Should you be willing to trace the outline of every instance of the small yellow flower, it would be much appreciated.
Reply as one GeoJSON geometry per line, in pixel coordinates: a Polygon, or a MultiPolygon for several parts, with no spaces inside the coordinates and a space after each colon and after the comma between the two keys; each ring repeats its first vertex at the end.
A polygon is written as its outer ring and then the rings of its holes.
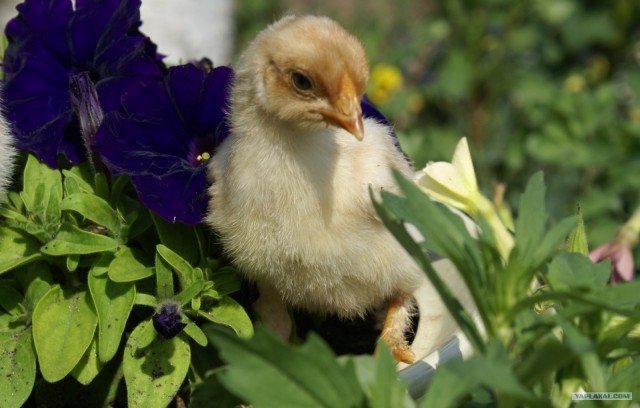
{"type": "Polygon", "coordinates": [[[389,100],[393,95],[395,93],[403,87],[403,76],[399,68],[395,66],[387,64],[376,64],[371,71],[370,88],[368,95],[371,101],[375,104],[383,104],[389,100]]]}
{"type": "Polygon", "coordinates": [[[466,138],[462,138],[457,145],[453,155],[451,163],[445,162],[430,163],[420,172],[416,174],[415,181],[422,190],[436,200],[467,213],[474,219],[480,214],[487,222],[491,228],[501,255],[506,261],[514,244],[513,238],[501,220],[495,207],[489,199],[482,195],[479,190],[466,138]]]}
{"type": "Polygon", "coordinates": [[[566,78],[564,82],[563,86],[566,91],[570,93],[579,93],[584,90],[586,86],[586,82],[585,78],[581,75],[577,74],[572,74],[566,78]]]}

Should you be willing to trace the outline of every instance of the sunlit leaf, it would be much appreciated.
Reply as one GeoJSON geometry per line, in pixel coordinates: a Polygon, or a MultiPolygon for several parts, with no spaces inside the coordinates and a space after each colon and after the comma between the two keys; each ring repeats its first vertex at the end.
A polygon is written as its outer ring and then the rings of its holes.
{"type": "Polygon", "coordinates": [[[8,408],[21,408],[31,393],[35,382],[36,374],[36,353],[33,345],[31,328],[24,328],[16,332],[0,332],[0,406],[8,408]]]}
{"type": "Polygon", "coordinates": [[[63,291],[57,284],[49,290],[39,301],[33,314],[33,334],[35,346],[37,352],[40,370],[46,381],[55,382],[65,377],[78,363],[93,340],[95,329],[99,321],[89,294],[86,290],[73,293],[63,291]]]}
{"type": "Polygon", "coordinates": [[[134,283],[120,283],[112,281],[105,275],[97,277],[93,275],[89,274],[88,279],[88,284],[90,291],[98,316],[98,355],[100,362],[104,363],[110,360],[116,353],[122,339],[128,318],[133,306],[136,292],[134,283]]]}
{"type": "Polygon", "coordinates": [[[147,327],[152,325],[150,321],[145,321],[134,329],[127,342],[123,359],[123,368],[127,389],[128,405],[133,408],[164,407],[168,405],[175,396],[183,382],[188,370],[190,362],[190,350],[189,343],[180,336],[167,340],[156,338],[149,344],[145,345],[148,331],[147,327]]]}

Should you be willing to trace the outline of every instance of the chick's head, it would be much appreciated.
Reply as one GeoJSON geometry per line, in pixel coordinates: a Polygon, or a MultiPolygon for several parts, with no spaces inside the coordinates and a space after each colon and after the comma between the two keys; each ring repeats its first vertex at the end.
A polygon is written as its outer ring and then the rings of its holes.
{"type": "Polygon", "coordinates": [[[285,17],[272,25],[257,36],[240,58],[238,67],[233,99],[239,98],[238,93],[254,96],[253,102],[268,115],[292,126],[312,131],[332,125],[344,128],[360,140],[364,137],[360,103],[369,75],[368,63],[362,44],[336,22],[325,17],[306,16],[302,17],[285,17]]]}

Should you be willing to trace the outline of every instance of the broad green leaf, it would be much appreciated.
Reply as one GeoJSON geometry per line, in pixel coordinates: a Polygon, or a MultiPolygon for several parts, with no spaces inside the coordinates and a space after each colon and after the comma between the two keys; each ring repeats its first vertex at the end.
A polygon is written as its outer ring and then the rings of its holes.
{"type": "Polygon", "coordinates": [[[12,316],[16,317],[21,315],[25,313],[24,307],[21,302],[22,302],[23,298],[22,294],[12,287],[7,284],[0,282],[0,306],[12,316]]]}
{"type": "Polygon", "coordinates": [[[145,327],[152,324],[147,320],[136,327],[128,339],[123,358],[123,370],[127,388],[128,404],[131,408],[165,407],[173,400],[183,382],[188,370],[190,362],[190,350],[189,343],[180,336],[167,340],[156,339],[144,347],[139,346],[140,335],[146,331],[145,327]]]}
{"type": "Polygon", "coordinates": [[[103,252],[112,252],[116,250],[119,244],[117,240],[107,236],[92,233],[81,229],[74,225],[64,223],[53,240],[42,246],[41,251],[46,254],[54,256],[76,254],[89,254],[103,252]]]}
{"type": "Polygon", "coordinates": [[[170,223],[152,213],[153,221],[155,225],[162,244],[183,259],[189,264],[196,265],[200,262],[200,245],[194,227],[178,223],[170,223]]]}
{"type": "Polygon", "coordinates": [[[249,337],[253,335],[253,325],[248,315],[242,306],[230,297],[226,296],[212,306],[206,309],[200,309],[198,312],[199,315],[215,323],[227,326],[233,329],[239,337],[249,337]]]}
{"type": "Polygon", "coordinates": [[[65,292],[57,285],[49,290],[39,301],[33,314],[33,336],[41,372],[46,381],[53,382],[58,381],[70,373],[80,360],[92,342],[98,319],[88,291],[80,291],[75,293],[65,292]]]}
{"type": "Polygon", "coordinates": [[[40,248],[41,244],[35,239],[26,233],[6,227],[0,227],[0,274],[34,261],[41,257],[40,248]]]}
{"type": "Polygon", "coordinates": [[[93,340],[88,348],[78,363],[71,372],[71,375],[81,384],[86,385],[90,384],[99,373],[103,367],[103,363],[98,359],[98,338],[94,336],[93,340]]]}
{"type": "Polygon", "coordinates": [[[194,269],[190,263],[178,254],[165,245],[160,244],[156,246],[157,252],[176,272],[183,288],[190,286],[194,280],[194,269]]]}
{"type": "Polygon", "coordinates": [[[109,278],[115,282],[130,282],[146,278],[153,275],[154,271],[150,260],[144,252],[136,248],[123,247],[116,255],[115,259],[109,264],[108,273],[109,278]]]}
{"type": "Polygon", "coordinates": [[[256,407],[323,407],[330,408],[363,406],[364,395],[360,389],[353,364],[340,365],[329,347],[315,335],[311,334],[304,345],[297,347],[283,343],[265,329],[259,329],[251,339],[242,339],[224,330],[217,329],[209,324],[202,328],[212,343],[219,349],[221,358],[228,363],[225,370],[220,374],[220,381],[232,392],[256,407]]]}
{"type": "Polygon", "coordinates": [[[105,227],[117,236],[120,234],[121,224],[118,215],[105,200],[93,194],[82,193],[78,193],[67,196],[63,199],[61,205],[61,209],[74,211],[97,224],[105,227]]]}
{"type": "Polygon", "coordinates": [[[25,299],[26,303],[31,311],[35,310],[35,307],[39,301],[51,288],[51,284],[44,280],[34,279],[29,285],[26,292],[25,299]]]}
{"type": "Polygon", "coordinates": [[[31,329],[25,328],[18,332],[4,333],[0,332],[0,406],[4,408],[18,408],[22,406],[31,393],[35,382],[36,372],[36,353],[33,345],[31,329]]]}
{"type": "Polygon", "coordinates": [[[112,281],[105,275],[97,277],[89,273],[88,278],[88,284],[98,316],[98,355],[100,362],[105,363],[111,359],[116,353],[120,344],[128,318],[133,306],[136,292],[134,283],[120,283],[112,281]]]}
{"type": "Polygon", "coordinates": [[[551,286],[556,290],[575,288],[576,289],[594,289],[606,287],[611,272],[610,263],[606,262],[595,264],[588,258],[580,253],[568,252],[562,252],[555,257],[549,265],[547,277],[551,286]]]}

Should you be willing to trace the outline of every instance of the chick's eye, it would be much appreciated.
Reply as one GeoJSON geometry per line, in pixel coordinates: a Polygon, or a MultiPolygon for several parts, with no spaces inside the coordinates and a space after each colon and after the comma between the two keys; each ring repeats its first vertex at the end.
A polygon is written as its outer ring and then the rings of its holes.
{"type": "Polygon", "coordinates": [[[302,91],[308,91],[313,88],[313,84],[310,78],[304,74],[297,72],[293,72],[291,76],[292,83],[297,90],[302,91]]]}

